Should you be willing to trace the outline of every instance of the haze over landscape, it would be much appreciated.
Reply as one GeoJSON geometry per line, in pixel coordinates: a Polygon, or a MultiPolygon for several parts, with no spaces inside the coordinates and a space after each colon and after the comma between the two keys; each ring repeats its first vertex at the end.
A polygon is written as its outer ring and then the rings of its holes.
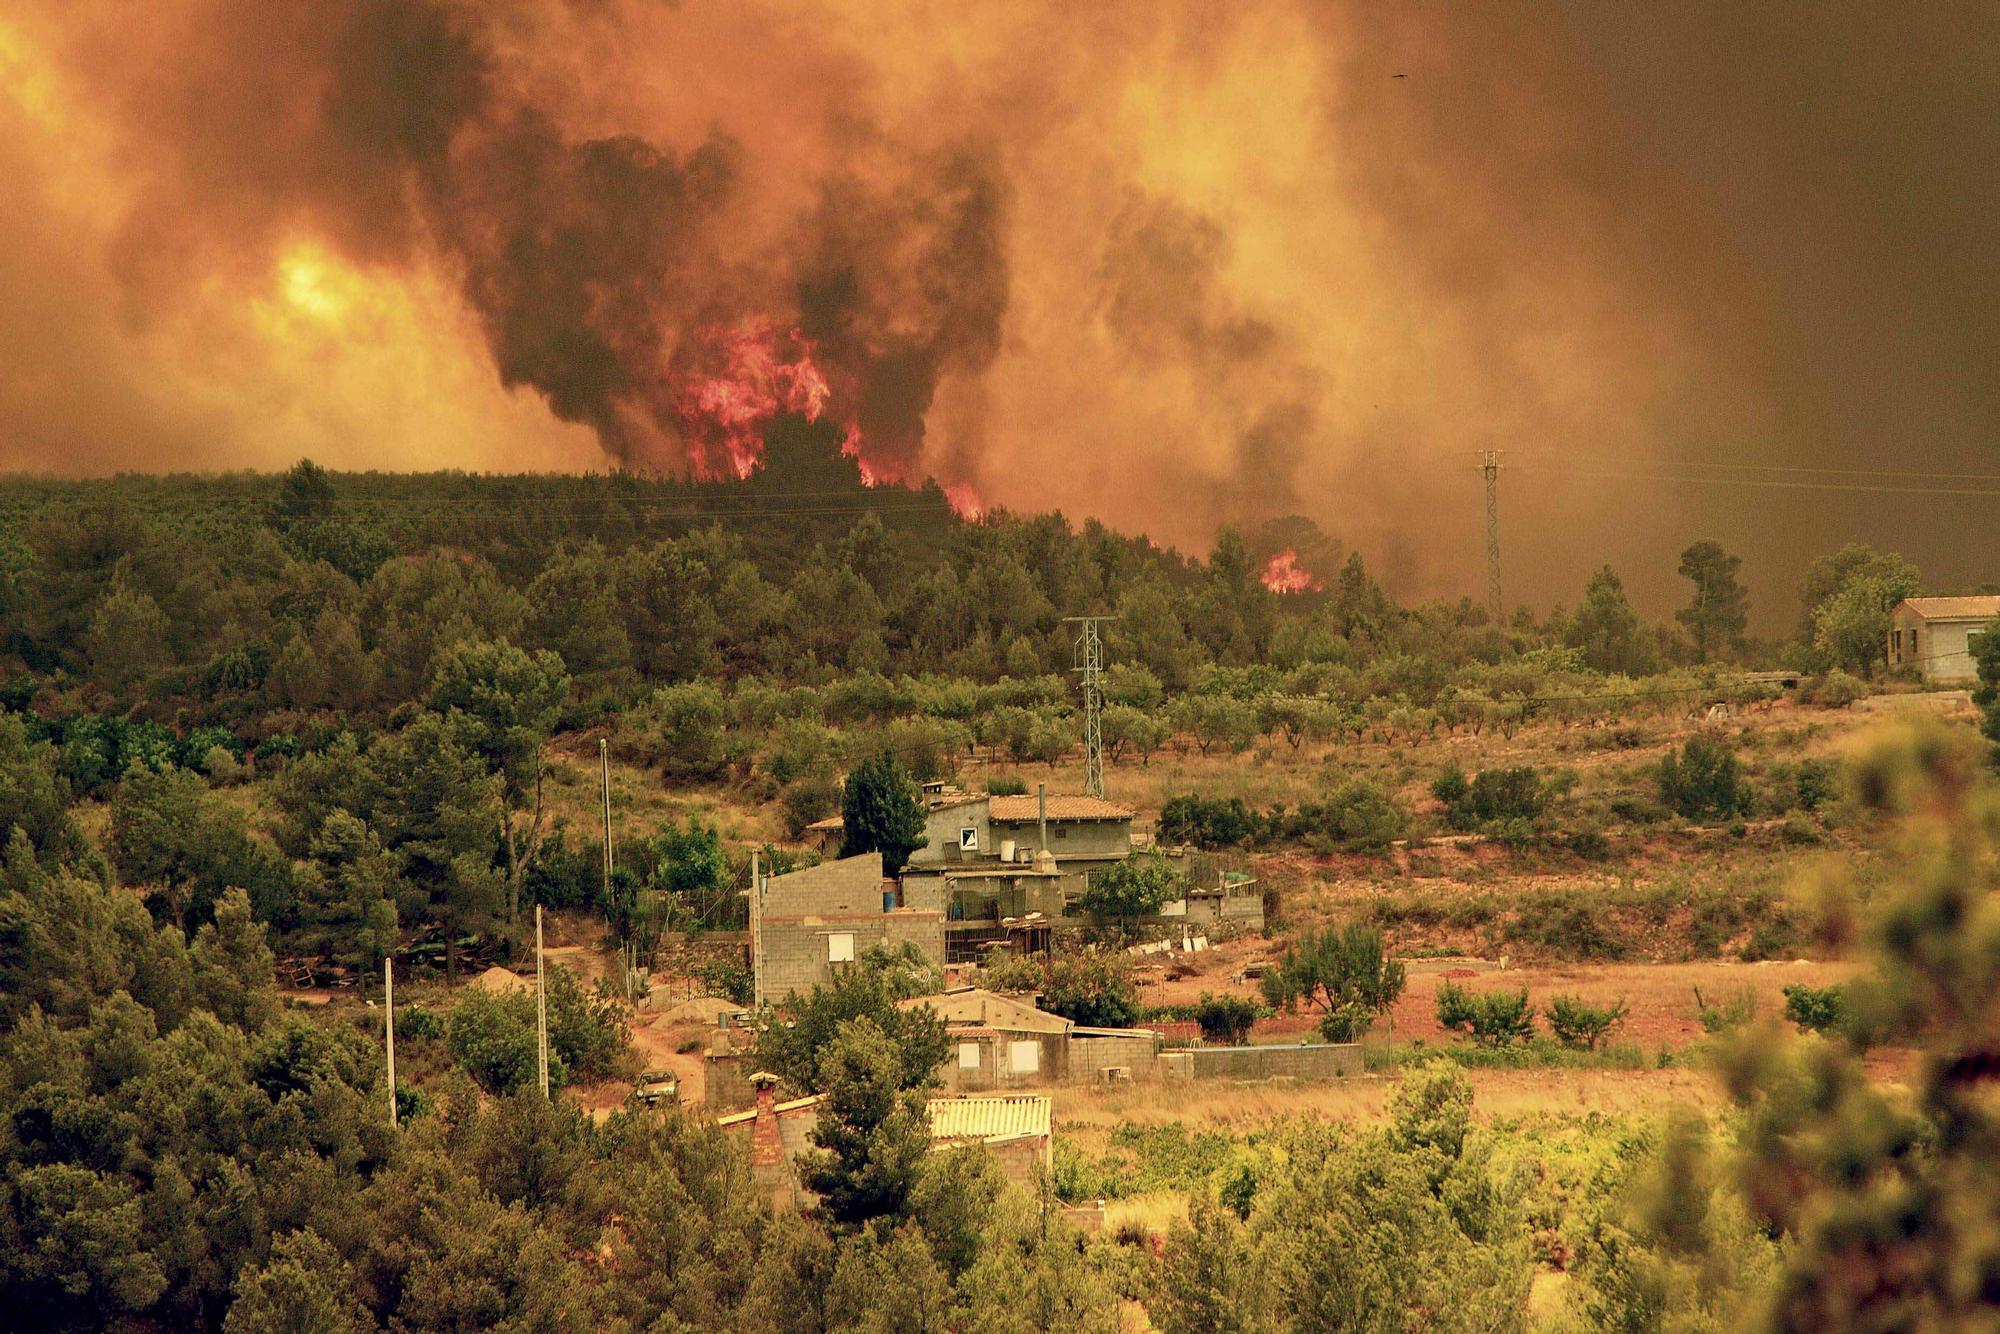
{"type": "Polygon", "coordinates": [[[1507,449],[1502,518],[1510,600],[1574,603],[1586,572],[1608,560],[1654,613],[1673,597],[1673,555],[1697,535],[1742,552],[1760,629],[1787,626],[1805,562],[1847,538],[1897,546],[1944,589],[1992,578],[1971,554],[1994,505],[2000,263],[1989,233],[2000,195],[2000,19],[1988,4],[1881,5],[1434,6],[1100,3],[1083,10],[905,4],[219,0],[159,5],[19,0],[0,14],[0,288],[0,468],[63,474],[284,467],[305,454],[335,469],[640,470],[728,475],[756,465],[758,426],[778,408],[828,414],[878,479],[936,477],[966,503],[1066,512],[1204,551],[1219,526],[1301,513],[1365,557],[1400,598],[1481,592],[1483,548],[1474,450],[1507,449]]]}
{"type": "Polygon", "coordinates": [[[2000,379],[2000,5],[1553,0],[0,0],[0,1327],[66,1334],[1554,1334],[1989,1330],[2000,1307],[2000,379]]]}

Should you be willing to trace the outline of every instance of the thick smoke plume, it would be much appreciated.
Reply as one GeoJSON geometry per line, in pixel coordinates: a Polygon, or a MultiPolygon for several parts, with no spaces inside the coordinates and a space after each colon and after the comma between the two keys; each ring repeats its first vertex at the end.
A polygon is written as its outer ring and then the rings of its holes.
{"type": "Polygon", "coordinates": [[[1996,23],[1981,5],[1567,7],[1342,5],[1306,0],[972,7],[899,0],[17,0],[0,19],[0,163],[0,468],[278,467],[307,452],[336,467],[629,468],[727,478],[760,466],[764,430],[779,413],[834,421],[871,480],[938,479],[964,501],[1069,509],[1185,544],[1302,513],[1364,555],[1400,594],[1477,591],[1484,552],[1473,450],[1510,449],[1502,508],[1511,594],[1573,598],[1587,568],[1611,559],[1641,593],[1665,594],[1678,547],[1703,535],[1745,551],[1752,582],[1785,580],[1833,534],[1905,547],[1940,580],[1979,575],[1950,534],[1992,502],[1756,488],[1743,479],[1827,477],[1778,469],[1888,466],[1989,472],[2000,401],[1987,365],[2000,310],[2000,274],[1987,233],[2000,185],[1996,23]],[[1695,484],[1661,480],[1673,459],[1753,462],[1768,470],[1695,484]],[[1911,523],[1915,504],[1945,507],[1944,522],[1911,523]]]}

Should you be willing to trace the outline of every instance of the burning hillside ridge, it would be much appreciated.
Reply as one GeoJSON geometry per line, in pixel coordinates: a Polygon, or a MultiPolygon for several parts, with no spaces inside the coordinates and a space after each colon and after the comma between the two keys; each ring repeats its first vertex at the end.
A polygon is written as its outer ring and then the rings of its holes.
{"type": "MultiPolygon", "coordinates": [[[[828,380],[816,362],[814,345],[796,328],[785,328],[768,319],[752,319],[737,324],[706,326],[684,347],[667,375],[689,474],[698,480],[745,480],[766,465],[766,433],[779,415],[790,414],[812,424],[825,418],[841,429],[840,454],[854,461],[862,486],[915,485],[922,479],[912,476],[902,458],[873,449],[850,405],[836,402],[828,380]]],[[[971,484],[960,480],[941,487],[947,501],[961,518],[978,519],[985,508],[971,484]]]]}
{"type": "Polygon", "coordinates": [[[1289,594],[1322,591],[1323,583],[1301,564],[1297,550],[1289,547],[1274,554],[1263,566],[1260,577],[1265,587],[1274,593],[1289,594]]]}

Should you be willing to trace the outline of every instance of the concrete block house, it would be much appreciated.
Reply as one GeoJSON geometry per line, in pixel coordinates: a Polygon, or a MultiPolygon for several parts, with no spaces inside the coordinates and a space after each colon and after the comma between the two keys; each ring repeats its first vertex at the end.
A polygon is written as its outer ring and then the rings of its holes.
{"type": "Polygon", "coordinates": [[[1906,599],[1893,608],[1887,646],[1887,661],[1890,669],[1913,668],[1926,683],[1943,686],[1969,684],[1977,678],[1971,650],[1978,636],[1992,632],[1988,627],[2000,614],[2000,595],[1920,597],[1906,599]]]}
{"type": "Polygon", "coordinates": [[[939,910],[898,905],[896,881],[884,878],[880,853],[868,853],[765,879],[751,906],[752,961],[757,1003],[771,1002],[831,981],[837,970],[875,946],[911,942],[934,964],[944,962],[944,914],[939,910]]]}

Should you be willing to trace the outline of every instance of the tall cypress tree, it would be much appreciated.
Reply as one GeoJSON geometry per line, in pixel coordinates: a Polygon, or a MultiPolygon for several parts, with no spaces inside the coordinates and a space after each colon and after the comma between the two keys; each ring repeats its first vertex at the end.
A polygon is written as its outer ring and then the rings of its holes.
{"type": "Polygon", "coordinates": [[[912,853],[927,843],[924,808],[917,797],[913,780],[891,752],[885,749],[878,756],[862,762],[848,775],[843,792],[843,856],[855,856],[880,849],[886,874],[898,874],[912,853]]]}

